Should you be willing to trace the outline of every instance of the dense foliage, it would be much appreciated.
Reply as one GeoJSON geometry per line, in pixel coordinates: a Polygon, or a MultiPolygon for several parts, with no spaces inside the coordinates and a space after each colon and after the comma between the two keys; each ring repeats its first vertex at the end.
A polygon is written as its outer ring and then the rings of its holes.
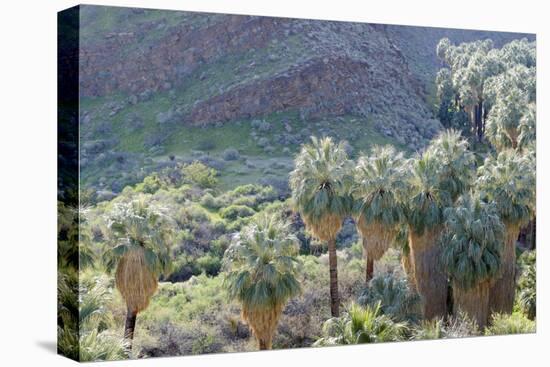
{"type": "MultiPolygon", "coordinates": [[[[58,281],[59,349],[67,355],[89,361],[127,358],[227,352],[300,347],[457,337],[535,331],[536,314],[536,265],[534,252],[526,251],[518,260],[519,276],[514,314],[491,314],[486,328],[472,312],[457,309],[466,292],[502,279],[505,246],[515,249],[520,227],[535,216],[535,172],[536,98],[534,43],[519,40],[496,50],[489,40],[455,45],[443,39],[436,52],[446,65],[436,77],[439,117],[447,128],[411,157],[394,146],[373,144],[372,150],[354,152],[349,142],[325,135],[300,145],[294,161],[266,162],[235,148],[223,147],[221,162],[204,153],[219,148],[200,135],[196,160],[169,156],[161,169],[142,175],[138,183],[123,188],[115,195],[82,193],[82,206],[78,209],[59,204],[58,257],[64,272],[58,281]],[[381,245],[373,277],[365,286],[363,268],[370,243],[381,245]],[[254,184],[240,167],[260,167],[267,176],[285,171],[290,175],[276,180],[258,177],[254,184]],[[443,312],[426,313],[426,305],[441,303],[443,312]],[[126,331],[133,318],[131,339],[126,331]],[[482,141],[474,143],[471,134],[475,134],[482,141]],[[450,285],[454,297],[446,297],[450,285]]],[[[254,128],[259,135],[273,128],[271,123],[257,121],[254,128]]],[[[481,302],[485,292],[467,294],[474,305],[481,302]]],[[[515,256],[505,259],[516,269],[515,256]]]]}
{"type": "Polygon", "coordinates": [[[467,193],[460,197],[456,205],[445,210],[445,229],[440,240],[442,248],[442,263],[453,282],[461,288],[468,289],[495,276],[500,267],[502,244],[504,240],[504,226],[499,218],[495,203],[484,203],[476,193],[467,193]]]}

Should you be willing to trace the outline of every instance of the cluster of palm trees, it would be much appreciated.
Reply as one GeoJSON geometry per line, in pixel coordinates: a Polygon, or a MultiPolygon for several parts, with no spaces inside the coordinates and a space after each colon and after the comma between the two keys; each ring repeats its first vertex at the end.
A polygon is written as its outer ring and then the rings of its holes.
{"type": "Polygon", "coordinates": [[[302,217],[311,235],[328,242],[331,310],[332,316],[339,316],[340,302],[338,292],[336,237],[346,217],[353,217],[362,237],[366,262],[366,280],[372,278],[373,262],[380,258],[391,245],[402,226],[408,232],[406,270],[411,282],[422,298],[423,316],[427,319],[446,316],[449,311],[447,304],[449,283],[454,291],[454,312],[465,311],[482,326],[486,324],[491,312],[512,312],[515,284],[515,244],[519,230],[534,214],[535,190],[535,171],[534,152],[508,149],[489,155],[480,167],[467,141],[457,131],[447,130],[434,139],[424,152],[411,159],[406,159],[392,147],[375,147],[368,156],[361,156],[355,164],[347,156],[342,144],[334,143],[331,138],[312,138],[312,142],[303,146],[295,161],[296,166],[290,177],[293,204],[302,217]]]}
{"type": "MultiPolygon", "coordinates": [[[[449,312],[465,312],[483,328],[493,312],[510,313],[513,306],[515,283],[515,244],[520,228],[533,217],[535,209],[535,159],[533,150],[507,149],[487,155],[484,161],[478,158],[458,131],[446,130],[434,139],[423,153],[408,160],[392,146],[374,147],[368,155],[363,155],[355,162],[348,157],[342,143],[335,143],[331,138],[313,139],[310,144],[303,145],[295,160],[295,168],[290,175],[293,207],[300,213],[309,234],[328,243],[331,316],[338,317],[341,304],[339,296],[336,239],[345,218],[352,217],[362,238],[366,268],[366,282],[372,279],[375,262],[395,243],[396,236],[406,234],[406,246],[402,261],[411,285],[420,295],[424,319],[444,318],[449,312]],[[449,284],[453,291],[454,305],[450,311],[447,304],[449,284]]],[[[250,326],[260,349],[269,349],[285,304],[300,293],[298,253],[299,243],[280,214],[262,214],[235,236],[224,257],[224,283],[230,297],[237,300],[242,306],[242,317],[250,326]]],[[[127,317],[124,334],[130,353],[137,314],[146,308],[157,287],[159,276],[169,271],[169,246],[171,234],[168,218],[159,209],[137,200],[127,203],[116,203],[107,222],[106,241],[110,246],[104,257],[107,268],[115,271],[115,283],[127,305],[127,317]]]]}

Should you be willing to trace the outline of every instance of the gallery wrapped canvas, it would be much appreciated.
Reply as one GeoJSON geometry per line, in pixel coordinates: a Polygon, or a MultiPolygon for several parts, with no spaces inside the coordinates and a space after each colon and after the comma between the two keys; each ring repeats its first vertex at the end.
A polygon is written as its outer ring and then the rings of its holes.
{"type": "Polygon", "coordinates": [[[514,33],[253,16],[81,5],[58,14],[58,352],[79,362],[312,347],[535,332],[536,312],[536,54],[535,35],[514,33]]]}

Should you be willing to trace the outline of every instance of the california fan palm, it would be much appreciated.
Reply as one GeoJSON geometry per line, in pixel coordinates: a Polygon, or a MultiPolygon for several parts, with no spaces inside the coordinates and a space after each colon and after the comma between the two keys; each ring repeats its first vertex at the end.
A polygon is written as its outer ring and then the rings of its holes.
{"type": "Polygon", "coordinates": [[[379,147],[373,147],[370,155],[360,157],[354,171],[354,185],[352,191],[355,203],[354,213],[358,229],[362,236],[364,252],[366,263],[366,278],[367,282],[373,277],[373,262],[381,258],[390,245],[397,233],[399,224],[403,218],[403,213],[399,197],[404,189],[403,154],[399,153],[391,146],[379,147]]]}
{"type": "Polygon", "coordinates": [[[299,247],[297,238],[290,233],[288,225],[276,217],[266,215],[261,217],[254,223],[242,229],[239,235],[235,237],[232,243],[225,253],[224,264],[227,271],[224,281],[230,297],[240,302],[242,306],[241,318],[249,324],[261,350],[266,349],[271,349],[273,336],[283,309],[289,299],[299,294],[300,286],[297,277],[297,263],[294,257],[298,253],[299,247]]]}
{"type": "Polygon", "coordinates": [[[328,242],[330,281],[331,313],[334,317],[339,315],[339,303],[336,246],[336,237],[342,226],[343,219],[351,212],[352,202],[350,193],[351,175],[350,164],[343,143],[335,144],[330,137],[319,139],[312,137],[312,143],[304,145],[295,160],[295,168],[290,174],[290,186],[292,190],[292,198],[294,207],[300,214],[309,232],[320,240],[328,242]]]}
{"type": "Polygon", "coordinates": [[[536,184],[534,154],[522,154],[512,149],[508,149],[486,158],[483,166],[479,168],[477,186],[486,201],[495,203],[497,210],[506,230],[502,260],[502,265],[499,278],[491,288],[489,304],[491,312],[508,313],[512,312],[515,294],[516,256],[516,244],[521,226],[527,223],[533,216],[535,212],[535,204],[536,184]]]}
{"type": "Polygon", "coordinates": [[[501,265],[502,244],[504,236],[504,227],[500,219],[494,203],[486,203],[480,199],[478,194],[470,192],[461,196],[455,206],[445,209],[445,228],[440,241],[442,246],[442,263],[450,277],[453,288],[454,308],[454,313],[465,312],[478,323],[479,328],[485,328],[489,318],[489,290],[501,265]]]}
{"type": "Polygon", "coordinates": [[[130,349],[134,333],[137,314],[148,307],[151,298],[157,289],[159,275],[169,272],[169,248],[171,229],[167,219],[159,209],[149,206],[142,200],[137,200],[127,203],[117,203],[107,218],[107,227],[106,236],[110,249],[105,253],[104,258],[107,269],[115,269],[115,284],[127,304],[127,315],[124,335],[128,342],[130,349]]]}
{"type": "Polygon", "coordinates": [[[443,212],[445,208],[451,206],[459,195],[470,187],[472,179],[472,171],[474,167],[474,156],[468,149],[468,143],[461,137],[459,132],[450,130],[442,133],[434,139],[423,155],[413,160],[410,164],[408,183],[409,187],[407,196],[404,200],[406,217],[409,227],[409,241],[410,259],[415,285],[423,300],[423,311],[425,318],[441,317],[446,314],[447,286],[447,277],[440,265],[440,247],[436,245],[443,226],[443,212]]]}

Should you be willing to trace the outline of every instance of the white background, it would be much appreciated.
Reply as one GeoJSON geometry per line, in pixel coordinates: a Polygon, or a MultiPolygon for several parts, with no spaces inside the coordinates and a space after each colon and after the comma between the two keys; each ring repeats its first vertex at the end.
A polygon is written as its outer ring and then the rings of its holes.
{"type": "MultiPolygon", "coordinates": [[[[16,1],[2,1],[0,28],[0,243],[0,364],[4,366],[26,365],[37,366],[63,366],[75,363],[55,355],[56,324],[56,12],[78,3],[64,0],[16,1]]],[[[280,366],[313,365],[317,366],[370,365],[475,366],[483,364],[489,366],[520,366],[547,365],[550,346],[548,319],[548,275],[548,194],[544,189],[550,185],[548,171],[548,131],[549,43],[548,9],[544,9],[544,1],[474,1],[464,0],[446,1],[392,0],[360,1],[251,0],[201,1],[97,0],[94,4],[135,6],[173,9],[402,24],[511,31],[537,33],[538,65],[538,237],[538,335],[493,337],[330,348],[192,357],[181,357],[114,363],[118,366],[228,366],[280,366]]]]}

